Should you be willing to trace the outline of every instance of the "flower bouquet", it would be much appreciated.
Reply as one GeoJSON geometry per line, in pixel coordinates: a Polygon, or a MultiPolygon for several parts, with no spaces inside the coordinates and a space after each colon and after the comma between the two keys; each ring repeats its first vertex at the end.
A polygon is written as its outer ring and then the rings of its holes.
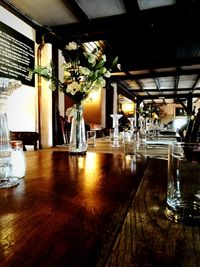
{"type": "Polygon", "coordinates": [[[62,52],[65,62],[63,65],[64,70],[64,74],[63,81],[60,81],[55,74],[54,66],[51,61],[50,66],[36,66],[35,69],[30,71],[30,75],[37,74],[50,82],[50,88],[53,90],[58,90],[62,92],[73,100],[74,104],[73,109],[73,117],[71,129],[70,144],[69,150],[73,153],[81,153],[86,151],[86,147],[85,128],[84,122],[82,114],[82,103],[88,96],[92,91],[96,91],[106,86],[106,81],[111,75],[111,71],[114,66],[117,66],[119,69],[118,58],[117,56],[113,61],[110,67],[106,67],[106,62],[107,62],[105,54],[99,56],[98,49],[94,49],[93,53],[89,53],[84,50],[82,45],[80,45],[75,42],[70,42],[65,48],[62,52]]]}
{"type": "Polygon", "coordinates": [[[62,52],[65,59],[65,63],[63,65],[64,70],[64,74],[63,81],[60,81],[55,74],[55,70],[52,61],[49,66],[36,66],[34,70],[30,70],[30,74],[37,74],[49,81],[50,81],[50,88],[53,90],[59,89],[58,90],[64,93],[72,99],[74,103],[80,104],[84,100],[85,100],[90,93],[103,87],[105,87],[106,83],[106,78],[110,78],[112,68],[117,65],[118,59],[118,57],[115,58],[109,68],[106,67],[106,58],[105,54],[99,57],[97,56],[98,52],[98,48],[94,50],[93,53],[88,53],[84,51],[81,45],[79,45],[75,42],[70,42],[65,48],[62,52]]]}

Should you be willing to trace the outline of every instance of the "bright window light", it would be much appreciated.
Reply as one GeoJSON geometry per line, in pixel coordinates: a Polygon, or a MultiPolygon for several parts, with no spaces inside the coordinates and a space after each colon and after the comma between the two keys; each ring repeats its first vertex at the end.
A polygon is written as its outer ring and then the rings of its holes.
{"type": "Polygon", "coordinates": [[[149,9],[163,6],[167,6],[172,5],[176,3],[176,0],[138,0],[138,4],[141,11],[142,10],[149,9]]]}

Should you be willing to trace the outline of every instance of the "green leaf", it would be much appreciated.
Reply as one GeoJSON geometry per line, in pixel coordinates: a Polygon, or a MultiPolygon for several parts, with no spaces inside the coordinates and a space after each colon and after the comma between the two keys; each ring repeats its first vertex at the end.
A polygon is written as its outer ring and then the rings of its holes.
{"type": "Polygon", "coordinates": [[[103,74],[108,70],[104,67],[102,67],[99,71],[99,75],[102,76],[103,76],[103,74]]]}
{"type": "Polygon", "coordinates": [[[116,57],[113,61],[111,67],[111,68],[115,66],[116,64],[117,66],[118,60],[118,56],[116,56],[116,57]]]}
{"type": "Polygon", "coordinates": [[[100,69],[104,66],[106,61],[102,60],[95,66],[95,69],[100,69]]]}

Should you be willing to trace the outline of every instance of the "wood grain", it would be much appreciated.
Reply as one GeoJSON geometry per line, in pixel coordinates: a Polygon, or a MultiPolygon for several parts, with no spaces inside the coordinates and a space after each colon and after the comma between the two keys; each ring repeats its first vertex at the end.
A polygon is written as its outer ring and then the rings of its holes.
{"type": "Polygon", "coordinates": [[[84,266],[95,266],[96,262],[99,257],[103,259],[107,258],[109,252],[126,214],[132,200],[137,190],[146,167],[146,160],[138,159],[137,164],[122,154],[113,154],[89,152],[84,156],[71,156],[63,149],[59,150],[42,150],[25,152],[27,164],[27,172],[25,178],[20,181],[20,185],[12,189],[0,190],[0,267],[35,267],[46,266],[50,267],[65,266],[69,267],[84,266]]]}
{"type": "MultiPolygon", "coordinates": [[[[112,252],[107,262],[106,267],[141,267],[145,266],[168,267],[195,267],[200,266],[200,228],[188,226],[178,223],[174,223],[168,220],[164,214],[165,210],[167,173],[167,161],[161,160],[151,159],[145,173],[131,206],[128,212],[121,231],[117,237],[116,241],[113,247],[112,252]]],[[[100,260],[98,266],[102,266],[100,260]]]]}

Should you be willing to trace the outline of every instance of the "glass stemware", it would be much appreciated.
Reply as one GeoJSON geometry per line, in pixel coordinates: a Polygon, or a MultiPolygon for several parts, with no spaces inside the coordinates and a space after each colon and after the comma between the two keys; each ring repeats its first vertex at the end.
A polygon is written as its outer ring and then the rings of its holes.
{"type": "Polygon", "coordinates": [[[130,132],[133,136],[135,131],[134,128],[134,120],[136,120],[132,117],[129,117],[128,119],[130,122],[130,132]]]}
{"type": "Polygon", "coordinates": [[[5,78],[0,77],[0,188],[7,188],[12,187],[18,185],[18,179],[12,176],[11,154],[10,133],[8,126],[7,115],[6,111],[7,107],[7,99],[10,94],[16,89],[20,87],[22,85],[21,82],[13,79],[5,78]]]}
{"type": "Polygon", "coordinates": [[[110,116],[112,117],[113,121],[113,129],[114,127],[113,136],[113,142],[112,146],[114,147],[118,147],[120,146],[119,143],[119,119],[124,115],[118,114],[111,114],[110,116]]]}

